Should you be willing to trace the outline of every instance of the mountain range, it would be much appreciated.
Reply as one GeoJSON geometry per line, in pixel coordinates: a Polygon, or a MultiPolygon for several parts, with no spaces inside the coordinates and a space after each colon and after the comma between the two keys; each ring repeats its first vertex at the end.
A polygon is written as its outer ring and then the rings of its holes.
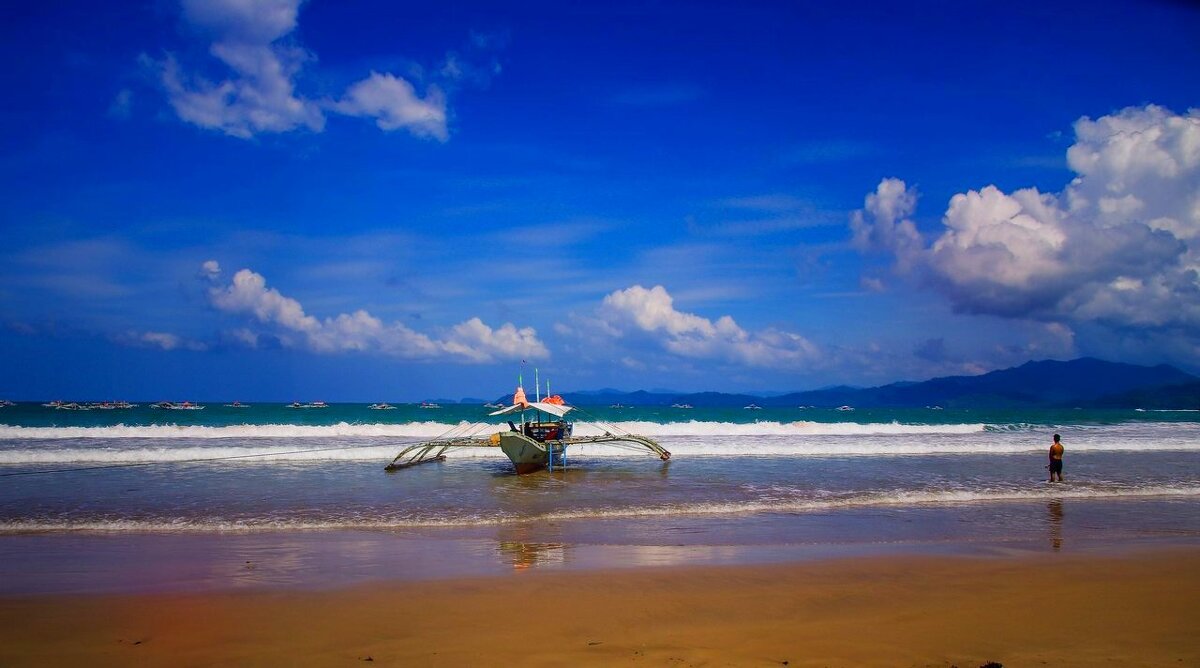
{"type": "MultiPolygon", "coordinates": [[[[636,391],[627,392],[611,389],[562,392],[570,403],[586,405],[670,406],[674,404],[688,404],[698,407],[740,407],[753,403],[765,407],[790,407],[803,406],[832,407],[847,405],[861,408],[874,407],[1015,408],[1200,408],[1200,378],[1168,365],[1146,366],[1110,362],[1092,358],[1081,358],[1069,361],[1032,361],[1020,366],[975,376],[949,376],[918,382],[899,382],[871,388],[840,386],[807,391],[767,395],[711,392],[685,393],[636,391]]],[[[505,396],[499,400],[507,404],[511,397],[505,396]]]]}

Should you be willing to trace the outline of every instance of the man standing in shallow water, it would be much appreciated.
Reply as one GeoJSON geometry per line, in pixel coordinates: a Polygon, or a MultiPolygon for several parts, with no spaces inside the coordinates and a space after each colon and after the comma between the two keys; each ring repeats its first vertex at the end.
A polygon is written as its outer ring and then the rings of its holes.
{"type": "Polygon", "coordinates": [[[1059,482],[1063,481],[1062,473],[1064,448],[1060,441],[1060,434],[1053,434],[1053,443],[1049,450],[1049,465],[1048,467],[1050,474],[1049,482],[1054,482],[1056,473],[1059,482]]]}

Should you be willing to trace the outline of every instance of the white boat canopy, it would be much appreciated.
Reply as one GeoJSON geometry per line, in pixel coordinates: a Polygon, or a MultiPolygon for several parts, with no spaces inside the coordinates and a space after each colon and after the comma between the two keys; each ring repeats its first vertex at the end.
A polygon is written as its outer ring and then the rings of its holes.
{"type": "Polygon", "coordinates": [[[516,404],[506,407],[490,413],[489,416],[495,416],[521,412],[524,410],[535,409],[559,417],[563,417],[572,407],[564,405],[541,402],[533,402],[526,405],[516,404]]]}

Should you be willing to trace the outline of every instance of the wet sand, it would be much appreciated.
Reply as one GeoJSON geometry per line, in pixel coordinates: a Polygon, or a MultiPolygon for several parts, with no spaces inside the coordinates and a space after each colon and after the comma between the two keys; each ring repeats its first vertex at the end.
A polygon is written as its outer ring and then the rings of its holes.
{"type": "Polygon", "coordinates": [[[1049,555],[996,558],[922,556],[853,558],[785,565],[631,569],[564,573],[533,570],[495,577],[387,583],[322,591],[287,589],[179,594],[10,596],[0,599],[0,665],[176,666],[181,665],[419,665],[423,666],[598,665],[979,666],[990,660],[1009,666],[1200,666],[1200,636],[1195,635],[1195,602],[1200,599],[1200,549],[1179,548],[1104,556],[1049,555]]]}

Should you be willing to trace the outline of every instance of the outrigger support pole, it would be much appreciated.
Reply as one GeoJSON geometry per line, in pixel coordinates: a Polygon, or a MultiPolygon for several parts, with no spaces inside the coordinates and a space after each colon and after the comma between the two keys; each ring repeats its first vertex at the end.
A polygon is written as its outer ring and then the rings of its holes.
{"type": "Polygon", "coordinates": [[[605,434],[600,436],[580,437],[574,437],[563,442],[570,445],[589,443],[622,442],[636,443],[645,447],[658,455],[661,460],[668,461],[672,454],[650,438],[634,435],[623,435],[605,434]]]}
{"type": "Polygon", "coordinates": [[[463,447],[467,446],[476,447],[489,445],[486,441],[470,438],[455,438],[446,440],[427,441],[410,446],[404,449],[385,467],[385,471],[393,471],[421,464],[438,461],[446,460],[445,452],[452,447],[463,447]]]}
{"type": "MultiPolygon", "coordinates": [[[[385,471],[394,471],[426,463],[444,461],[448,450],[461,447],[498,447],[499,443],[484,439],[468,437],[457,437],[422,442],[406,447],[385,467],[385,471]]],[[[594,443],[612,443],[623,442],[636,444],[644,447],[654,453],[663,461],[669,461],[672,454],[650,438],[631,434],[623,435],[606,433],[598,436],[584,436],[545,442],[549,470],[554,471],[555,446],[558,445],[559,467],[565,468],[567,464],[567,447],[571,445],[594,443]]]]}

